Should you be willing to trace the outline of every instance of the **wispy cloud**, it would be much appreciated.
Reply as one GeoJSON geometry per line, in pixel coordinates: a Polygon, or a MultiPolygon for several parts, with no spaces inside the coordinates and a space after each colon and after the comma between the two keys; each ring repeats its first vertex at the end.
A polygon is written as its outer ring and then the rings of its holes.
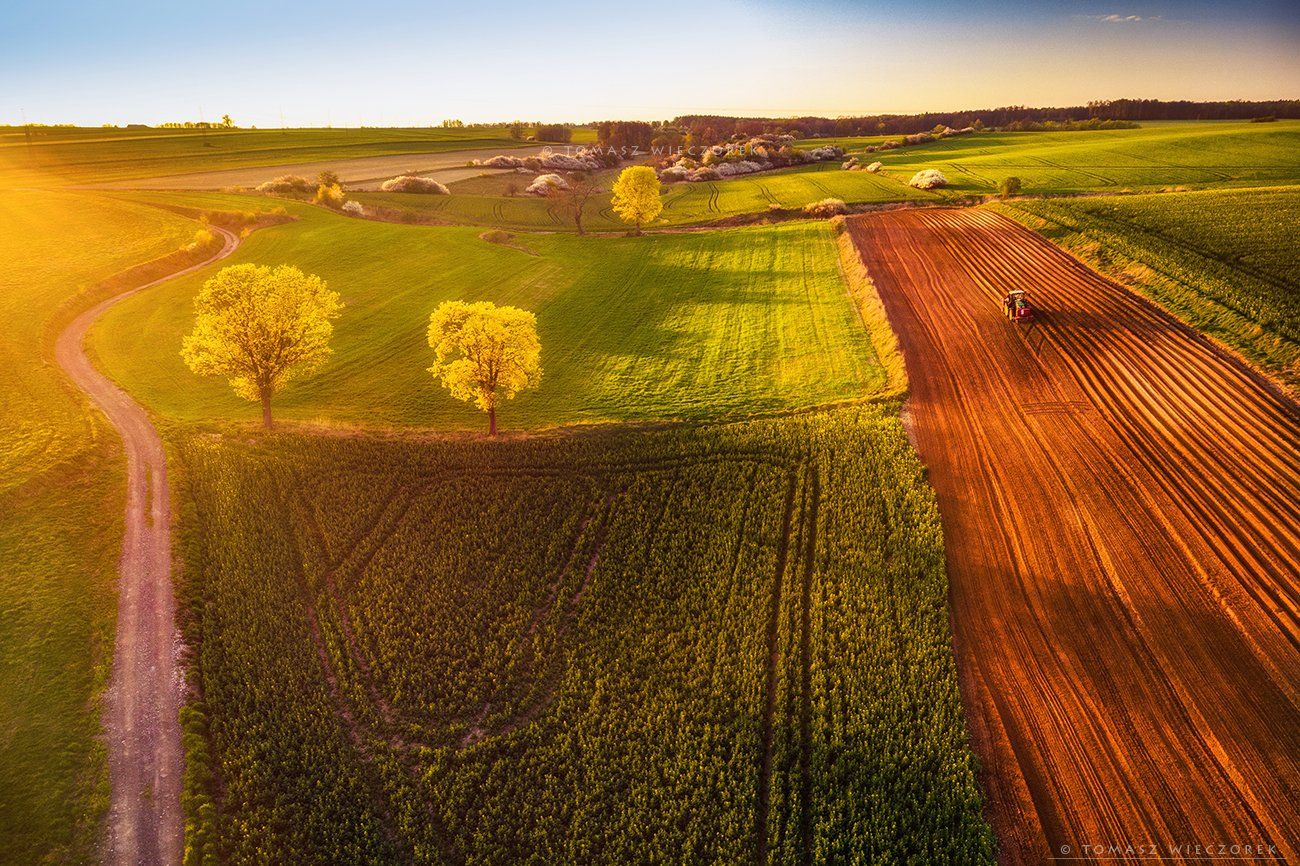
{"type": "Polygon", "coordinates": [[[1113,14],[1105,14],[1101,15],[1090,15],[1084,17],[1105,23],[1120,24],[1124,24],[1144,22],[1155,22],[1164,20],[1163,16],[1145,16],[1133,14],[1129,15],[1113,14]]]}

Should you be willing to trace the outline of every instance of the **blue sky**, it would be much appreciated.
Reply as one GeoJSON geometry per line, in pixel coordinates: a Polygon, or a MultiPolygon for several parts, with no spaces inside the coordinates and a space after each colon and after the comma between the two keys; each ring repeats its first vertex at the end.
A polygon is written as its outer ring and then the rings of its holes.
{"type": "Polygon", "coordinates": [[[242,125],[320,125],[426,125],[450,117],[479,121],[514,118],[583,121],[610,117],[655,119],[686,113],[779,115],[902,112],[1016,104],[1055,105],[1118,97],[1213,99],[1300,98],[1300,3],[1041,0],[1034,2],[787,0],[711,0],[696,4],[490,0],[481,4],[380,0],[314,3],[230,0],[217,4],[0,0],[0,122],[156,122],[231,115],[242,125]]]}

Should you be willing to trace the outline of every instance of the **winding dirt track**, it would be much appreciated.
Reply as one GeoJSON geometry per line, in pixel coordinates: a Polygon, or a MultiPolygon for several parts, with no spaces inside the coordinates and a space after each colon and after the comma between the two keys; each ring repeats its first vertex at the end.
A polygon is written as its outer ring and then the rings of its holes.
{"type": "Polygon", "coordinates": [[[849,227],[901,340],[911,384],[914,436],[938,495],[945,528],[955,637],[963,697],[1003,863],[1043,863],[1059,856],[1102,858],[1087,845],[1150,845],[1167,858],[1177,845],[1275,845],[1275,856],[1300,857],[1300,409],[1252,371],[1167,315],[1008,220],[980,210],[909,210],[853,218],[849,227]],[[1044,315],[1030,328],[1002,319],[1000,297],[1012,287],[1028,288],[1044,315]]]}
{"type": "Polygon", "coordinates": [[[104,713],[111,784],[106,863],[136,866],[168,866],[181,863],[183,824],[180,801],[183,754],[178,713],[184,693],[171,576],[170,510],[163,443],[144,409],[92,366],[83,349],[84,338],[91,324],[111,306],[134,294],[203,267],[232,253],[239,242],[233,234],[211,225],[222,236],[223,248],[207,260],[104,301],[79,315],[56,339],[56,360],[72,382],[101,409],[122,437],[128,461],[125,534],[119,567],[117,627],[111,680],[106,696],[104,713]]]}

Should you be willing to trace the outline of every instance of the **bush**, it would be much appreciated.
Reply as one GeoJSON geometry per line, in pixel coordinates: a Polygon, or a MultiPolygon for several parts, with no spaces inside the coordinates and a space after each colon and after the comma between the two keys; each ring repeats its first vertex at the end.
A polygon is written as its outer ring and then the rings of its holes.
{"type": "Polygon", "coordinates": [[[686,180],[692,182],[720,180],[721,176],[716,168],[709,166],[703,166],[691,172],[686,180]]]}
{"type": "Polygon", "coordinates": [[[872,173],[876,173],[880,171],[883,167],[883,163],[876,161],[866,166],[865,170],[872,173]]]}
{"type": "Polygon", "coordinates": [[[999,188],[999,193],[1002,198],[1007,198],[1019,194],[1022,185],[1021,179],[1015,176],[1008,176],[1001,181],[999,188]]]}
{"type": "Polygon", "coordinates": [[[496,229],[486,231],[479,235],[480,239],[488,243],[503,244],[508,244],[512,241],[514,236],[507,231],[496,229]]]}
{"type": "Polygon", "coordinates": [[[755,173],[762,171],[765,166],[756,162],[745,160],[736,160],[738,161],[725,162],[721,163],[716,166],[716,171],[720,177],[732,177],[755,173]]]}
{"type": "Polygon", "coordinates": [[[212,232],[205,228],[202,228],[196,231],[193,241],[188,247],[189,250],[198,250],[203,249],[214,244],[216,237],[212,232]]]}
{"type": "Polygon", "coordinates": [[[926,169],[916,172],[909,182],[909,185],[915,188],[926,190],[947,186],[948,182],[945,176],[938,169],[926,169]]]}
{"type": "Polygon", "coordinates": [[[415,176],[400,176],[383,182],[380,189],[385,192],[398,192],[443,195],[449,195],[450,191],[445,185],[431,178],[415,176]]]}
{"type": "Polygon", "coordinates": [[[342,207],[342,212],[351,216],[358,217],[363,217],[365,213],[363,205],[359,201],[349,200],[344,203],[342,207]]]}
{"type": "Polygon", "coordinates": [[[266,193],[284,194],[291,193],[307,194],[313,192],[313,184],[304,177],[295,175],[284,175],[258,185],[256,191],[266,193]]]}
{"type": "Polygon", "coordinates": [[[332,185],[320,185],[317,189],[313,203],[334,209],[338,209],[342,207],[345,201],[344,193],[339,185],[336,184],[332,185]]]}
{"type": "Polygon", "coordinates": [[[804,213],[811,216],[821,218],[827,218],[848,213],[848,207],[842,199],[827,198],[822,200],[805,205],[803,209],[804,213]]]}
{"type": "Polygon", "coordinates": [[[532,195],[543,196],[549,195],[555,190],[569,189],[569,185],[563,177],[557,174],[544,174],[539,176],[526,188],[525,192],[532,195]]]}

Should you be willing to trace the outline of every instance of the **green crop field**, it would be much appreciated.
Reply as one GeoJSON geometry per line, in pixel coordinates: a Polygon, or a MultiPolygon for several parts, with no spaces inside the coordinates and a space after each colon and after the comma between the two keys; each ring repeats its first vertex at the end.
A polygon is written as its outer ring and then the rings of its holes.
{"type": "Polygon", "coordinates": [[[106,781],[96,697],[106,681],[116,606],[114,578],[122,528],[123,470],[117,438],[67,385],[49,358],[53,335],[47,331],[61,304],[117,271],[177,249],[193,235],[195,224],[151,207],[92,195],[62,192],[0,191],[0,312],[6,325],[0,339],[0,586],[0,839],[4,839],[0,862],[97,862],[98,817],[106,803],[106,781]]]}
{"type": "Polygon", "coordinates": [[[884,164],[884,172],[904,182],[918,169],[939,168],[950,182],[948,194],[992,194],[1007,175],[1021,177],[1024,193],[1032,194],[1127,189],[1147,189],[1173,186],[1204,187],[1280,185],[1300,182],[1300,121],[1281,121],[1270,124],[1215,122],[1151,124],[1138,129],[1061,132],[978,133],[870,155],[884,164]]]}
{"type": "MultiPolygon", "coordinates": [[[[663,196],[664,209],[656,225],[681,226],[710,222],[742,214],[763,213],[772,208],[795,209],[826,198],[839,198],[850,204],[939,200],[935,194],[910,188],[895,178],[841,170],[838,164],[823,164],[712,182],[672,184],[666,187],[663,196]]],[[[512,179],[522,190],[532,175],[503,175],[503,179],[475,179],[452,185],[452,196],[387,193],[353,193],[349,196],[362,202],[397,210],[410,210],[447,222],[501,227],[521,230],[574,231],[571,217],[550,201],[530,196],[485,195],[477,192],[463,195],[460,189],[492,189],[512,179]]],[[[629,227],[612,212],[607,193],[593,199],[584,215],[584,228],[595,231],[624,231],[629,227]]]]}
{"type": "MultiPolygon", "coordinates": [[[[1300,182],[1300,121],[1265,124],[1203,122],[1157,124],[1138,129],[1061,132],[980,133],[860,157],[885,164],[881,174],[843,171],[837,164],[824,164],[706,183],[677,183],[665,188],[659,226],[681,226],[706,223],[738,215],[763,213],[772,208],[795,209],[825,198],[839,198],[852,205],[941,199],[995,193],[1003,177],[1018,176],[1027,195],[1179,187],[1239,187],[1300,182]],[[923,192],[906,186],[911,175],[924,168],[939,168],[951,183],[941,191],[923,192]]],[[[533,176],[502,173],[454,183],[451,196],[357,192],[352,197],[369,204],[449,223],[494,226],[518,230],[573,231],[570,217],[549,201],[506,192],[509,184],[521,191],[533,176]]],[[[609,207],[608,194],[594,198],[584,217],[584,226],[596,232],[626,229],[609,207]]],[[[882,138],[810,139],[800,145],[833,143],[857,150],[882,138]]],[[[606,187],[616,172],[601,173],[606,187]]]]}
{"type": "MultiPolygon", "coordinates": [[[[0,187],[101,182],[199,171],[412,153],[438,153],[474,148],[512,148],[526,143],[510,139],[504,127],[471,129],[411,128],[213,130],[163,129],[32,128],[0,126],[0,187]]],[[[578,133],[577,139],[591,138],[578,133]]]]}
{"type": "Polygon", "coordinates": [[[363,864],[862,862],[991,862],[991,836],[982,818],[950,649],[944,558],[936,506],[892,404],[752,422],[651,431],[620,429],[501,442],[378,440],[284,435],[254,443],[204,434],[178,440],[186,502],[183,602],[200,699],[186,711],[188,841],[193,863],[259,864],[282,861],[363,864]]]}
{"type": "Polygon", "coordinates": [[[849,153],[860,153],[862,149],[870,145],[878,145],[892,138],[901,139],[902,136],[897,136],[875,135],[877,136],[839,136],[801,139],[795,142],[794,147],[807,150],[827,146],[837,146],[849,153]]]}
{"type": "MultiPolygon", "coordinates": [[[[429,313],[447,299],[490,300],[530,309],[538,315],[544,372],[541,389],[525,393],[501,409],[502,424],[517,428],[602,420],[711,417],[719,413],[779,410],[871,394],[885,379],[840,273],[835,241],[829,224],[821,222],[627,238],[583,238],[559,234],[518,236],[527,251],[483,241],[475,228],[408,226],[342,217],[307,205],[290,205],[299,221],[255,232],[228,262],[290,263],[323,277],[347,304],[333,339],[335,354],[319,372],[290,386],[277,400],[281,417],[378,425],[403,424],[478,430],[484,423],[478,411],[447,396],[426,371],[434,359],[425,339],[429,313]]],[[[151,290],[112,309],[92,330],[91,347],[105,371],[155,411],[177,420],[256,418],[256,406],[235,397],[223,381],[198,379],[181,363],[180,342],[193,324],[192,299],[207,272],[151,290]]],[[[184,199],[238,210],[266,203],[262,198],[209,196],[184,199]]]]}
{"type": "Polygon", "coordinates": [[[1229,345],[1269,371],[1294,390],[1300,386],[1300,252],[1295,243],[1300,234],[1300,188],[1288,187],[1154,195],[1018,201],[995,206],[999,211],[1030,226],[1110,276],[1137,288],[1190,324],[1229,345]]]}

